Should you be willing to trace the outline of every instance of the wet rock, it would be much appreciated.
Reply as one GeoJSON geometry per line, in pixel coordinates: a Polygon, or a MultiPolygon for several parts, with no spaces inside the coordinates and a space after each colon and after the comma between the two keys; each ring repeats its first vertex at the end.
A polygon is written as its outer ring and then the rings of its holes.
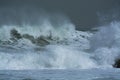
{"type": "Polygon", "coordinates": [[[21,39],[23,37],[19,34],[21,33],[17,33],[19,32],[15,29],[13,29],[10,31],[11,39],[15,40],[13,39],[21,39]]]}
{"type": "Polygon", "coordinates": [[[46,38],[41,36],[42,37],[38,37],[36,40],[36,44],[42,46],[50,44],[49,41],[48,42],[46,38]]]}
{"type": "Polygon", "coordinates": [[[33,36],[27,34],[23,34],[25,35],[22,35],[22,37],[31,41],[32,43],[37,45],[40,46],[48,45],[49,43],[47,40],[47,38],[43,37],[34,38],[33,36]]]}
{"type": "Polygon", "coordinates": [[[114,63],[113,67],[118,68],[120,68],[120,59],[116,59],[118,60],[115,60],[115,65],[114,63]]]}
{"type": "Polygon", "coordinates": [[[16,29],[12,29],[10,32],[11,38],[10,38],[13,42],[17,42],[18,40],[19,39],[24,38],[29,40],[34,44],[38,45],[39,46],[44,46],[49,44],[51,43],[47,40],[49,39],[50,41],[51,37],[52,36],[48,37],[45,37],[41,36],[37,38],[36,38],[33,36],[28,34],[24,34],[22,35],[19,33],[18,32],[16,29]]]}
{"type": "Polygon", "coordinates": [[[22,35],[22,37],[29,40],[33,43],[35,43],[35,40],[33,36],[27,34],[23,34],[25,35],[22,35]]]}

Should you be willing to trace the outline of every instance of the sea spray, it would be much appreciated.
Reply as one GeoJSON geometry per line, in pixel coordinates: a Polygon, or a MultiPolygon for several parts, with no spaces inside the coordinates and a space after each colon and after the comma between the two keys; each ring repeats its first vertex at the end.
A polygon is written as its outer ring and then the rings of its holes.
{"type": "Polygon", "coordinates": [[[119,59],[120,55],[120,49],[119,51],[120,45],[120,39],[119,41],[120,37],[120,22],[115,21],[113,22],[112,22],[108,25],[100,27],[96,33],[91,37],[90,42],[92,53],[95,54],[95,57],[98,62],[98,64],[101,64],[101,66],[107,66],[111,67],[110,66],[112,67],[113,63],[114,65],[115,60],[119,59]]]}
{"type": "Polygon", "coordinates": [[[118,22],[113,22],[108,25],[103,26],[98,28],[98,31],[94,32],[86,31],[86,32],[75,30],[75,26],[70,22],[66,20],[65,21],[67,22],[60,23],[56,27],[49,19],[43,21],[43,24],[38,25],[34,26],[29,24],[25,24],[21,26],[19,25],[5,25],[0,27],[0,58],[1,62],[0,63],[0,69],[15,69],[19,70],[26,69],[71,69],[69,68],[76,69],[80,69],[97,68],[104,67],[109,68],[107,67],[112,67],[115,62],[116,59],[119,58],[120,54],[119,45],[119,41],[120,35],[119,37],[120,27],[120,23],[118,22]],[[19,38],[15,38],[18,37],[17,35],[22,36],[19,38]],[[12,31],[15,31],[14,36],[12,32],[12,31]],[[48,44],[44,44],[43,46],[43,43],[50,43],[48,44]]]}
{"type": "Polygon", "coordinates": [[[25,24],[21,26],[19,25],[5,25],[0,27],[1,32],[0,30],[1,35],[0,40],[1,40],[0,45],[0,51],[1,49],[0,55],[1,63],[0,68],[3,69],[46,69],[44,68],[53,69],[58,69],[77,68],[89,68],[93,67],[94,64],[95,66],[94,60],[90,59],[91,54],[90,56],[88,53],[80,50],[88,49],[89,47],[89,41],[86,39],[89,38],[91,35],[91,33],[84,32],[75,30],[75,26],[70,22],[67,20],[65,20],[62,24],[60,21],[59,25],[53,25],[53,23],[48,19],[49,20],[44,20],[42,24],[35,26],[33,26],[29,24],[25,24]],[[43,44],[41,43],[41,39],[42,37],[42,41],[47,41],[51,44],[41,45],[37,45],[39,44],[43,44]],[[34,42],[30,39],[32,38],[35,42],[34,42]],[[27,35],[27,39],[25,36],[23,35],[27,35]],[[21,36],[19,39],[18,36],[21,36]],[[85,63],[85,64],[82,63],[86,62],[85,63]]]}

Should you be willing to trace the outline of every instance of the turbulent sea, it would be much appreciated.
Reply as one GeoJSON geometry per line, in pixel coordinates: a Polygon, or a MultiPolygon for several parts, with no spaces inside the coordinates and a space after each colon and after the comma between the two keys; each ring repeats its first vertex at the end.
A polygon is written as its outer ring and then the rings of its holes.
{"type": "Polygon", "coordinates": [[[15,71],[17,70],[11,71],[12,70],[2,71],[4,70],[0,71],[0,80],[120,80],[120,70],[114,69],[80,69],[78,70],[23,70],[17,71],[19,70],[15,71]]]}
{"type": "Polygon", "coordinates": [[[57,23],[57,25],[52,23],[49,19],[45,19],[40,25],[32,25],[28,24],[20,25],[2,25],[0,28],[0,80],[120,80],[120,70],[118,69],[113,68],[113,66],[115,62],[115,60],[120,58],[120,22],[118,21],[111,22],[110,24],[99,27],[90,31],[80,31],[76,30],[74,25],[68,20],[64,20],[61,24],[61,22],[57,23]]]}

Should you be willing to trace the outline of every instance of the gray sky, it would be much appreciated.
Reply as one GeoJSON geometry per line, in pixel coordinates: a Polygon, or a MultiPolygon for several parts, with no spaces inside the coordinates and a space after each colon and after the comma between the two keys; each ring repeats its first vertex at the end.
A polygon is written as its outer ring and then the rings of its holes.
{"type": "MultiPolygon", "coordinates": [[[[18,10],[20,9],[20,7],[26,6],[31,8],[36,9],[38,10],[42,8],[43,9],[44,9],[49,12],[59,12],[63,13],[68,16],[73,23],[78,27],[76,28],[82,30],[89,29],[96,26],[100,24],[100,20],[102,21],[101,15],[104,15],[115,13],[115,11],[113,9],[119,8],[120,2],[120,0],[0,0],[0,9],[2,9],[4,11],[3,9],[7,9],[5,8],[8,7],[14,8],[18,10]]],[[[2,16],[2,18],[7,18],[6,17],[4,13],[4,15],[5,17],[2,16]]],[[[0,18],[1,23],[3,23],[2,19],[1,20],[0,18]]],[[[6,16],[10,16],[12,15],[8,15],[6,16]]],[[[108,16],[110,17],[112,15],[108,16]]],[[[1,18],[1,14],[0,17],[1,18]]]]}

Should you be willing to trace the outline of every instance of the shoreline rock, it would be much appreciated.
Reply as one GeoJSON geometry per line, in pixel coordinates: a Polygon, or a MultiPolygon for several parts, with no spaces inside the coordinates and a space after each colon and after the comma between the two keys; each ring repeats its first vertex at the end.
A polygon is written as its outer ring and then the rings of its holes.
{"type": "Polygon", "coordinates": [[[113,64],[114,69],[115,68],[120,68],[120,59],[118,59],[114,61],[116,62],[113,64]]]}

